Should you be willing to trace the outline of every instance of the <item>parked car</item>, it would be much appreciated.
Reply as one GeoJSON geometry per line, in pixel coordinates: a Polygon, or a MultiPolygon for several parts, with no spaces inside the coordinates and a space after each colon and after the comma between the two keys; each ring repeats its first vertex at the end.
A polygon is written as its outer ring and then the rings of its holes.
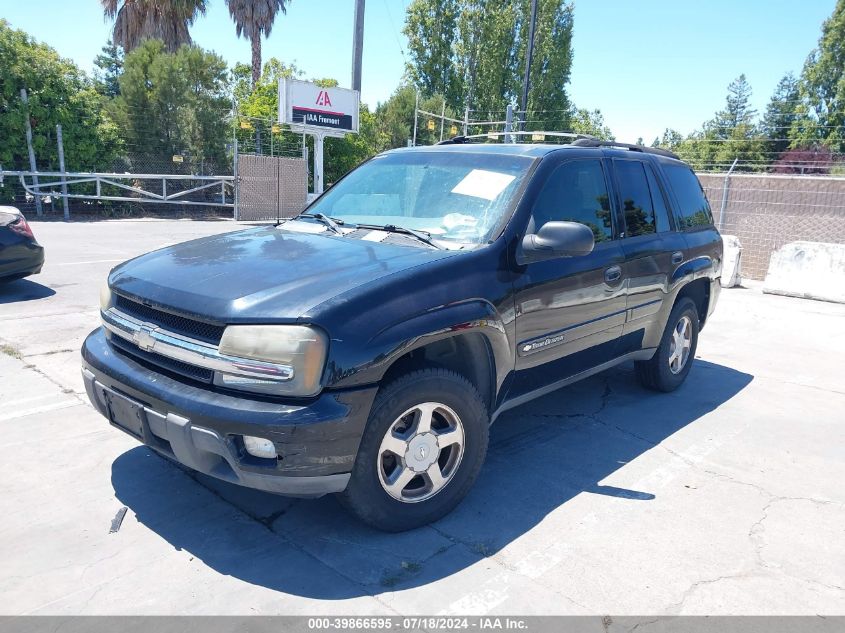
{"type": "Polygon", "coordinates": [[[8,281],[39,273],[44,263],[44,249],[36,240],[31,228],[23,215],[17,208],[9,206],[0,206],[0,282],[8,281]]]}
{"type": "Polygon", "coordinates": [[[643,385],[663,392],[678,388],[690,373],[699,334],[719,298],[722,243],[701,185],[690,168],[667,151],[581,139],[569,145],[473,144],[459,138],[439,146],[394,150],[378,155],[344,177],[297,217],[284,223],[200,239],[149,253],[114,268],[101,295],[102,326],[89,335],[82,349],[84,379],[90,400],[111,423],[158,452],[193,469],[238,484],[286,495],[317,496],[334,492],[360,519],[383,530],[400,531],[432,522],[450,512],[470,490],[484,462],[490,425],[502,412],[620,363],[633,360],[643,385]]]}

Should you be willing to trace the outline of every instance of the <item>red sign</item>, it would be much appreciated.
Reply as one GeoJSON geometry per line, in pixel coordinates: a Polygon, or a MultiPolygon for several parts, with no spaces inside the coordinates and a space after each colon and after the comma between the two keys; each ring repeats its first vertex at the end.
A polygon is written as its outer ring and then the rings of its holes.
{"type": "Polygon", "coordinates": [[[332,104],[328,92],[324,90],[321,90],[318,95],[316,102],[316,105],[323,106],[331,106],[332,104]]]}

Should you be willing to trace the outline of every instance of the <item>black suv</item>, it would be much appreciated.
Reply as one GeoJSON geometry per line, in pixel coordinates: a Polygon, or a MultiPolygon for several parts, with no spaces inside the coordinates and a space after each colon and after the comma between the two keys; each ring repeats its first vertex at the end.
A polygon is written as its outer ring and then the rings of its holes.
{"type": "Polygon", "coordinates": [[[459,137],[444,145],[385,152],[348,174],[298,216],[282,223],[196,240],[149,253],[114,268],[101,295],[102,325],[83,343],[83,373],[90,400],[110,422],[158,452],[191,468],[237,484],[288,495],[316,496],[335,492],[359,518],[381,529],[399,531],[434,521],[453,509],[471,488],[486,454],[489,425],[505,410],[623,362],[633,361],[643,385],[665,392],[679,387],[691,369],[699,331],[716,306],[723,247],[702,188],[690,168],[667,151],[581,139],[568,145],[472,144],[459,137]]]}

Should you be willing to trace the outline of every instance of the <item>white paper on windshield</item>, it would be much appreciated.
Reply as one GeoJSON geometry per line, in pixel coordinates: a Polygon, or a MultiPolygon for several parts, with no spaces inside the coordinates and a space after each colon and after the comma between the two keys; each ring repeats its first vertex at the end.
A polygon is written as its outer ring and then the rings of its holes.
{"type": "Polygon", "coordinates": [[[452,193],[455,193],[493,201],[515,178],[515,176],[496,172],[478,169],[474,169],[452,189],[452,193]]]}
{"type": "Polygon", "coordinates": [[[389,234],[388,232],[376,230],[371,230],[361,239],[364,241],[380,242],[384,240],[389,234]]]}

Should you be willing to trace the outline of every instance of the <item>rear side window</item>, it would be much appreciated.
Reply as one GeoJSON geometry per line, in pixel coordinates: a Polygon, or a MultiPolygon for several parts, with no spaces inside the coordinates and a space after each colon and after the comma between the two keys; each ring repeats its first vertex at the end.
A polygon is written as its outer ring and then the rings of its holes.
{"type": "Polygon", "coordinates": [[[664,164],[663,167],[669,182],[679,204],[678,215],[681,229],[712,225],[713,221],[711,210],[700,183],[690,168],[680,164],[664,164]]]}
{"type": "Polygon", "coordinates": [[[564,163],[555,170],[546,182],[535,203],[532,213],[535,231],[539,230],[542,225],[550,221],[571,221],[581,223],[591,228],[596,242],[609,241],[613,235],[609,198],[601,162],[597,160],[575,160],[564,163]]]}
{"type": "Polygon", "coordinates": [[[645,166],[650,190],[655,211],[655,220],[657,232],[662,232],[671,230],[669,215],[669,211],[666,202],[663,190],[658,183],[653,170],[651,166],[645,166]]]}
{"type": "Polygon", "coordinates": [[[669,230],[668,214],[662,196],[649,167],[641,162],[626,160],[615,160],[614,165],[618,184],[621,203],[625,218],[626,227],[625,236],[630,237],[657,233],[669,230]]]}

